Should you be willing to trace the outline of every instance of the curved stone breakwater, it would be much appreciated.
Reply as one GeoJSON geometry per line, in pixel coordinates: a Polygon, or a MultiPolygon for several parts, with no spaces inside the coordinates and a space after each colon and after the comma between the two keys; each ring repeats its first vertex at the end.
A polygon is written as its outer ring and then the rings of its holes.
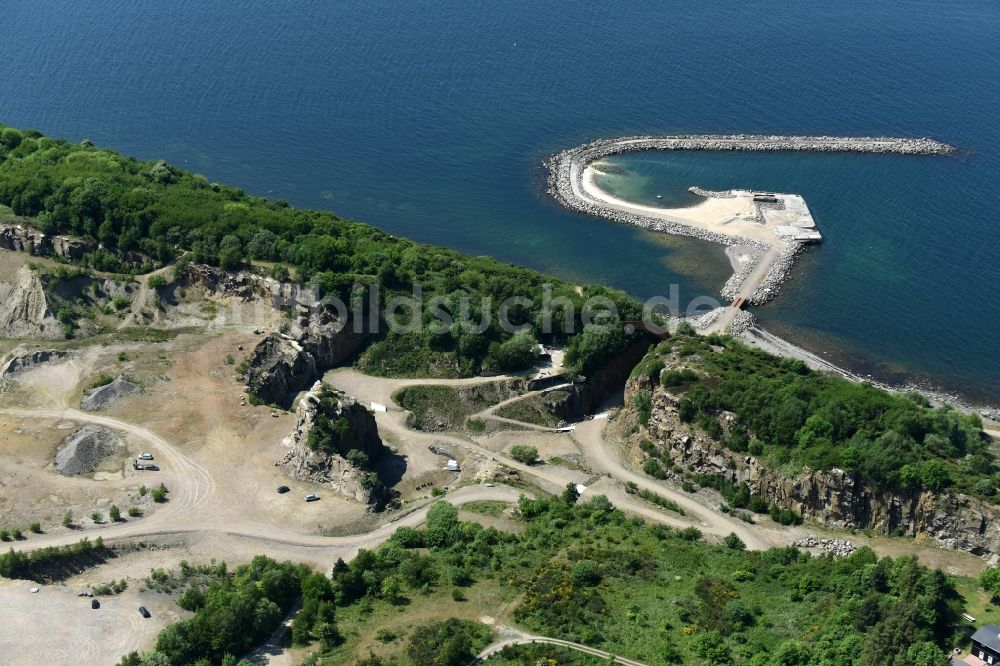
{"type": "MultiPolygon", "coordinates": [[[[740,235],[720,233],[690,225],[681,220],[664,219],[633,210],[621,210],[586,194],[583,184],[586,168],[595,161],[611,155],[640,151],[657,150],[776,152],[785,151],[884,153],[907,155],[944,155],[957,151],[953,146],[926,138],[741,135],[726,135],[636,136],[597,140],[556,154],[548,160],[548,191],[555,199],[568,208],[586,214],[661,232],[689,236],[726,245],[740,245],[754,249],[751,258],[727,280],[720,293],[725,298],[731,300],[739,297],[745,282],[753,275],[763,260],[775,249],[779,252],[758,285],[747,299],[748,304],[757,305],[773,299],[805,244],[794,239],[770,243],[740,235]]],[[[695,193],[705,196],[726,197],[730,194],[691,188],[695,193]]]]}

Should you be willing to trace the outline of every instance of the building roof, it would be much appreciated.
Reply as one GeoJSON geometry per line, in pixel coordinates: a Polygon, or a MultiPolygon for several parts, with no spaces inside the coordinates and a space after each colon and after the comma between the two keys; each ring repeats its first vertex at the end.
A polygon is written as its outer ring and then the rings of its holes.
{"type": "Polygon", "coordinates": [[[989,624],[981,627],[972,635],[972,640],[994,651],[1000,652],[1000,627],[993,624],[989,624]]]}

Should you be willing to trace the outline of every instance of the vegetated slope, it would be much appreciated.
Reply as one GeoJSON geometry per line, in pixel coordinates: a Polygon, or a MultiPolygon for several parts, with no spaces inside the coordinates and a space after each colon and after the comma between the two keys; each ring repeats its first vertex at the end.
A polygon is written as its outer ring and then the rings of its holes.
{"type": "MultiPolygon", "coordinates": [[[[652,349],[632,377],[644,377],[678,399],[676,409],[680,421],[693,424],[734,453],[751,453],[771,467],[783,469],[791,475],[803,469],[820,470],[840,469],[856,475],[863,483],[878,488],[946,490],[992,498],[998,483],[996,466],[978,416],[962,414],[950,407],[932,408],[920,394],[894,394],[866,383],[856,383],[834,375],[811,370],[798,360],[776,357],[724,336],[679,335],[652,349]]],[[[640,391],[634,399],[641,418],[651,410],[649,391],[640,391]]]]}
{"type": "Polygon", "coordinates": [[[401,406],[414,414],[414,426],[419,429],[429,431],[460,430],[465,428],[466,420],[469,416],[517,395],[521,391],[506,380],[465,387],[458,387],[434,385],[424,385],[405,387],[397,392],[394,398],[401,406]]]}
{"type": "MultiPolygon", "coordinates": [[[[562,499],[520,500],[522,532],[516,535],[458,520],[455,508],[440,502],[430,511],[426,529],[400,528],[386,544],[334,569],[331,584],[336,605],[337,641],[322,650],[317,663],[411,664],[466,663],[428,660],[425,651],[411,649],[421,630],[413,625],[449,617],[478,621],[480,614],[510,613],[499,621],[514,622],[532,633],[582,643],[651,664],[803,664],[807,663],[928,665],[940,663],[953,643],[961,641],[959,600],[949,577],[921,566],[914,558],[879,559],[866,547],[847,558],[812,557],[793,548],[754,552],[741,549],[738,538],[727,545],[707,545],[694,528],[677,531],[627,518],[600,496],[579,506],[562,499]]],[[[309,616],[293,632],[299,642],[309,642],[309,616]]],[[[456,654],[468,654],[469,644],[452,646],[456,654]]]]}
{"type": "MultiPolygon", "coordinates": [[[[212,182],[163,162],[142,162],[87,143],[75,144],[0,125],[0,205],[8,206],[18,215],[32,218],[43,232],[75,235],[98,240],[102,247],[85,254],[79,262],[94,269],[124,272],[147,271],[186,251],[180,262],[208,263],[233,271],[251,260],[275,263],[272,274],[282,279],[291,273],[298,282],[314,284],[322,293],[350,302],[353,285],[378,285],[382,305],[395,295],[410,295],[418,284],[424,299],[440,297],[440,309],[456,320],[465,310],[476,325],[482,314],[492,315],[483,333],[456,324],[441,327],[438,335],[424,325],[419,332],[388,334],[367,349],[359,363],[364,370],[376,374],[442,376],[471,375],[483,366],[503,371],[527,365],[534,338],[572,340],[567,360],[573,367],[587,371],[626,347],[629,336],[617,320],[607,332],[582,340],[581,304],[596,294],[612,299],[622,320],[640,319],[640,305],[621,292],[597,286],[578,289],[530,270],[397,238],[363,224],[343,220],[328,212],[302,210],[212,182]],[[573,336],[559,307],[554,308],[552,332],[542,334],[543,285],[550,285],[553,302],[572,303],[573,336]],[[513,335],[499,327],[496,314],[500,303],[514,296],[531,300],[509,308],[510,324],[531,326],[525,334],[513,335]]],[[[417,317],[427,324],[432,316],[427,308],[417,317]]]]}

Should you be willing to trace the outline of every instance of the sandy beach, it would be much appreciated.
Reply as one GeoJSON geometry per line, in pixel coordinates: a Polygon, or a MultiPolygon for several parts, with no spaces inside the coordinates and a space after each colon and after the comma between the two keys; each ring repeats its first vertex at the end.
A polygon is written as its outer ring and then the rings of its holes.
{"type": "Polygon", "coordinates": [[[574,180],[574,190],[577,196],[599,202],[603,205],[627,212],[636,213],[674,223],[683,224],[737,239],[741,237],[750,238],[783,249],[787,245],[774,234],[774,225],[757,223],[757,211],[751,195],[728,197],[709,197],[694,206],[674,208],[666,208],[640,204],[619,198],[600,187],[596,181],[599,172],[591,163],[583,169],[582,178],[578,181],[574,180]]]}

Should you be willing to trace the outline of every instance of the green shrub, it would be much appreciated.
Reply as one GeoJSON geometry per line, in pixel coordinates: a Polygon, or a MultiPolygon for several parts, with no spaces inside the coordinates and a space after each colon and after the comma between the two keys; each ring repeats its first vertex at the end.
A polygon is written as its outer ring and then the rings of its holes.
{"type": "Polygon", "coordinates": [[[158,487],[153,489],[151,495],[154,502],[161,503],[166,502],[167,498],[168,490],[162,482],[158,487]]]}
{"type": "Polygon", "coordinates": [[[525,445],[515,445],[511,447],[510,452],[511,457],[520,462],[527,465],[534,464],[538,457],[538,451],[536,447],[525,445]]]}

